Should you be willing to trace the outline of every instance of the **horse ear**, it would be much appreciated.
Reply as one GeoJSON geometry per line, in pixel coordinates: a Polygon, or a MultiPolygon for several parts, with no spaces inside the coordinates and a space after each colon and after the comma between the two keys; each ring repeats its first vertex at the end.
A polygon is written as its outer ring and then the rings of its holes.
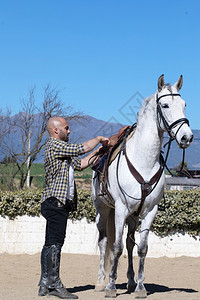
{"type": "Polygon", "coordinates": [[[160,92],[164,86],[165,85],[164,74],[163,74],[159,77],[158,82],[158,91],[160,92]]]}
{"type": "Polygon", "coordinates": [[[174,86],[177,90],[178,92],[181,88],[183,83],[183,76],[181,75],[178,80],[174,85],[174,86]]]}

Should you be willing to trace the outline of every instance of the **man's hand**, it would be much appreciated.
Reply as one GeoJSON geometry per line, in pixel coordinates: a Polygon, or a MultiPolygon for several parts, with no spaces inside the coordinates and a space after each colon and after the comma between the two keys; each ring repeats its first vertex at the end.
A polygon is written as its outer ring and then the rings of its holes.
{"type": "Polygon", "coordinates": [[[101,136],[97,136],[96,138],[90,140],[83,143],[85,152],[89,152],[92,150],[100,143],[103,145],[99,147],[87,156],[82,159],[81,160],[81,169],[84,169],[90,165],[96,158],[96,156],[95,155],[105,147],[109,147],[110,142],[108,138],[106,137],[101,136]]]}
{"type": "Polygon", "coordinates": [[[102,144],[103,142],[108,141],[109,144],[109,139],[107,137],[101,136],[97,136],[97,137],[87,141],[83,143],[84,147],[84,149],[86,153],[91,151],[100,143],[102,144]]]}
{"type": "Polygon", "coordinates": [[[108,142],[108,146],[110,142],[109,138],[102,136],[97,137],[99,138],[101,144],[103,144],[106,140],[108,142]]]}

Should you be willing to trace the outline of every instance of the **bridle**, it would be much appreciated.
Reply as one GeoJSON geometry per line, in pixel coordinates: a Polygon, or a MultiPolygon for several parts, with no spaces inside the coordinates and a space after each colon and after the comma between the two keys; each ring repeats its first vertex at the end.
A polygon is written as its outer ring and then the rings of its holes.
{"type": "MultiPolygon", "coordinates": [[[[175,121],[171,124],[169,125],[162,112],[161,106],[159,102],[160,99],[167,96],[179,96],[181,95],[177,93],[175,94],[169,93],[171,94],[162,95],[158,98],[158,94],[156,95],[157,109],[157,119],[159,127],[162,129],[160,124],[160,120],[162,120],[164,126],[170,137],[170,139],[168,143],[167,142],[168,146],[167,154],[165,159],[164,159],[161,154],[160,159],[161,163],[160,167],[156,173],[149,181],[145,181],[144,179],[131,163],[127,155],[126,150],[126,135],[124,138],[118,158],[117,167],[116,172],[118,185],[124,197],[127,207],[128,209],[128,203],[127,203],[125,195],[136,200],[140,200],[140,204],[137,210],[134,214],[135,216],[139,216],[140,213],[142,209],[145,199],[155,188],[159,181],[164,170],[164,167],[166,167],[166,163],[169,152],[170,147],[173,140],[176,139],[177,134],[182,126],[186,123],[189,127],[189,120],[186,118],[181,118],[175,121]],[[119,182],[118,173],[119,162],[120,158],[121,152],[125,155],[125,157],[129,170],[133,176],[141,186],[141,198],[137,199],[127,194],[122,188],[119,182]],[[175,134],[172,134],[172,129],[179,124],[180,124],[175,134]]],[[[183,155],[183,159],[182,166],[184,162],[184,153],[183,155]]],[[[133,124],[133,126],[136,126],[136,124],[133,124]]]]}
{"type": "MultiPolygon", "coordinates": [[[[165,160],[162,156],[162,153],[161,155],[161,159],[163,163],[164,166],[172,176],[174,176],[168,168],[166,163],[168,158],[169,152],[171,145],[172,141],[175,140],[178,142],[176,137],[179,131],[184,124],[187,124],[189,127],[189,120],[186,118],[181,118],[175,121],[171,124],[169,125],[164,116],[162,112],[161,106],[159,102],[160,99],[167,96],[177,96],[181,97],[182,96],[178,93],[173,93],[162,95],[159,97],[158,98],[158,93],[156,94],[157,110],[157,118],[158,126],[162,129],[160,125],[160,120],[162,120],[164,126],[170,138],[169,140],[164,146],[168,145],[168,148],[166,153],[165,160]],[[171,130],[177,125],[180,124],[175,134],[173,134],[171,130]]],[[[185,149],[183,149],[183,156],[180,171],[182,171],[184,165],[185,153],[185,149]]]]}
{"type": "Polygon", "coordinates": [[[159,100],[164,97],[171,96],[180,96],[181,98],[181,95],[177,93],[172,94],[171,92],[170,94],[161,95],[159,98],[157,93],[156,97],[157,107],[157,119],[159,127],[161,128],[160,121],[161,119],[162,121],[164,126],[171,139],[174,140],[174,139],[177,141],[176,137],[178,132],[185,123],[189,126],[189,120],[186,118],[181,118],[175,121],[171,124],[169,125],[163,114],[159,100]],[[180,125],[177,130],[174,136],[173,132],[172,134],[172,129],[176,126],[178,125],[179,123],[180,125]]]}

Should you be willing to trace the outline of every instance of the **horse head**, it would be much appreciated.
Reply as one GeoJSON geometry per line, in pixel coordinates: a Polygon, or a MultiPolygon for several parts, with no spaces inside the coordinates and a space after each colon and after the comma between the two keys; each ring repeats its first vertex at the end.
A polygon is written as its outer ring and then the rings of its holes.
{"type": "Polygon", "coordinates": [[[176,83],[172,86],[169,84],[165,84],[164,75],[161,75],[158,80],[158,90],[156,94],[157,108],[157,117],[159,129],[162,131],[166,131],[172,139],[175,139],[179,147],[184,149],[188,147],[191,143],[193,139],[193,134],[189,126],[189,121],[185,117],[185,108],[186,104],[184,100],[183,100],[178,92],[181,88],[183,83],[183,79],[182,74],[176,83]]]}

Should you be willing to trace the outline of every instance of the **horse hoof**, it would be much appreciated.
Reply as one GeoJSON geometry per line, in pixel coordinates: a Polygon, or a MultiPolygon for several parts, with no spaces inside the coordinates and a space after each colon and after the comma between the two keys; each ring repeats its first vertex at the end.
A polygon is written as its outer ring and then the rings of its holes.
{"type": "Polygon", "coordinates": [[[147,298],[147,294],[146,290],[141,290],[139,291],[135,291],[134,294],[135,299],[147,298]]]}
{"type": "Polygon", "coordinates": [[[127,284],[127,291],[130,293],[135,291],[136,285],[137,284],[127,284]]]}
{"type": "Polygon", "coordinates": [[[109,289],[105,289],[105,294],[106,292],[105,297],[108,298],[116,298],[116,293],[117,295],[116,290],[116,289],[111,290],[109,289]]]}
{"type": "Polygon", "coordinates": [[[101,292],[105,290],[105,285],[101,284],[96,284],[95,287],[95,292],[101,292]]]}

